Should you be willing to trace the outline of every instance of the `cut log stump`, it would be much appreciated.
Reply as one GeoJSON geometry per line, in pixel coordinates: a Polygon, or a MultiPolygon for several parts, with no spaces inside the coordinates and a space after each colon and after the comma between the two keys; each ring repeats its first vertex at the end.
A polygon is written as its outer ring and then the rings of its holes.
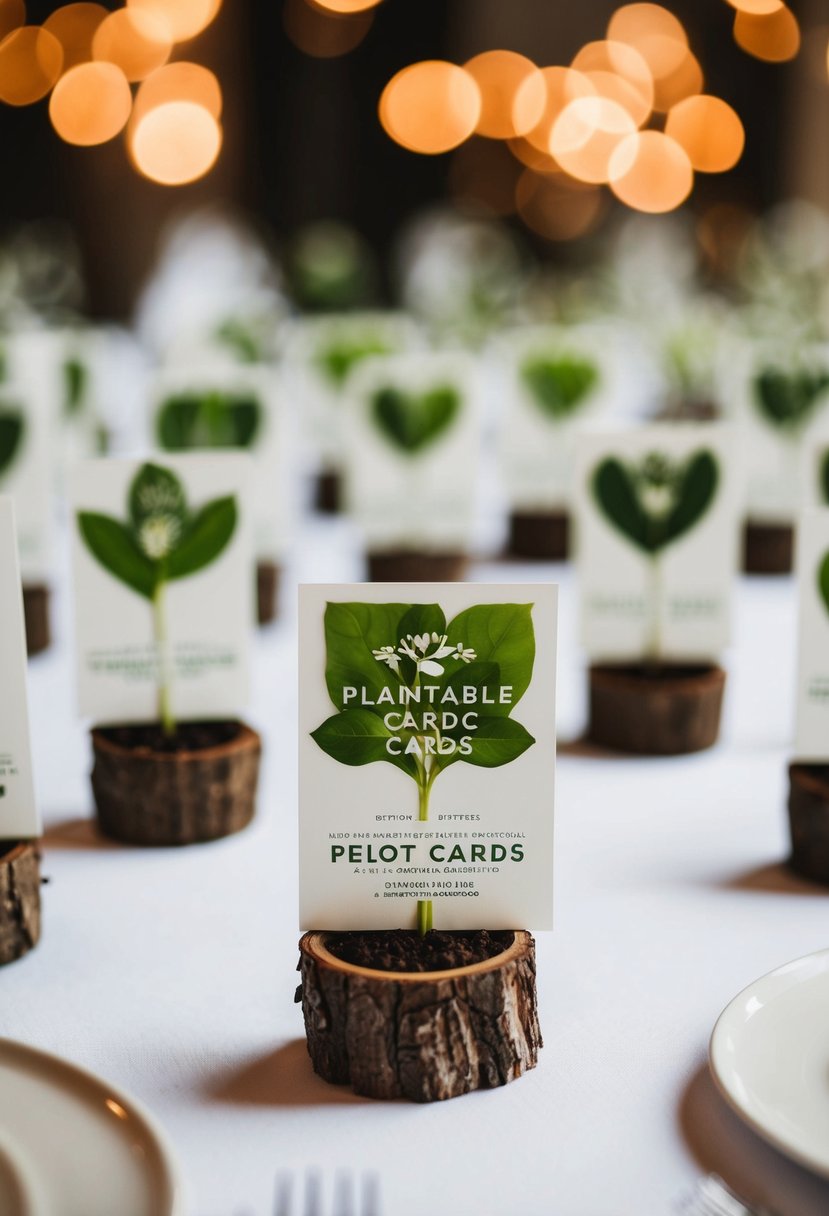
{"type": "Polygon", "coordinates": [[[589,714],[588,737],[592,742],[617,751],[646,755],[675,755],[696,752],[713,746],[718,737],[726,673],[718,666],[698,666],[592,665],[589,672],[589,714]]]}
{"type": "Polygon", "coordinates": [[[44,584],[26,584],[23,588],[23,598],[25,629],[28,655],[32,656],[47,650],[51,643],[50,612],[50,597],[48,587],[44,584]]]}
{"type": "Polygon", "coordinates": [[[785,575],[792,572],[794,557],[794,528],[790,525],[761,524],[748,521],[744,530],[743,567],[746,574],[767,575],[785,575]]]}
{"type": "Polygon", "coordinates": [[[279,580],[279,569],[275,562],[267,560],[260,560],[257,564],[256,576],[257,580],[257,621],[259,625],[265,625],[276,619],[277,611],[279,580]]]}
{"type": "Polygon", "coordinates": [[[41,933],[40,872],[40,856],[35,842],[0,842],[0,965],[5,965],[22,957],[37,945],[41,933]]]}
{"type": "Polygon", "coordinates": [[[444,582],[463,581],[468,565],[468,558],[462,554],[400,551],[396,552],[376,552],[368,554],[368,579],[372,582],[444,582]]]}
{"type": "Polygon", "coordinates": [[[510,528],[508,550],[510,556],[535,560],[564,561],[568,559],[570,525],[569,514],[563,511],[536,512],[524,511],[513,511],[510,517],[510,528]]]}
{"type": "Polygon", "coordinates": [[[231,740],[197,750],[166,752],[143,746],[127,746],[112,737],[112,730],[92,729],[94,764],[91,778],[99,827],[104,835],[126,843],[149,846],[174,846],[215,840],[244,829],[254,816],[262,740],[256,732],[240,722],[238,731],[231,740]]]}
{"type": "Polygon", "coordinates": [[[792,849],[790,864],[795,871],[812,880],[829,885],[829,765],[794,763],[789,766],[790,787],[788,805],[792,849]]]}
{"type": "Polygon", "coordinates": [[[301,998],[309,1053],[316,1073],[333,1084],[349,1084],[358,1095],[381,1099],[405,1098],[419,1103],[445,1100],[476,1090],[502,1086],[535,1067],[542,1042],[537,1013],[534,939],[528,931],[516,931],[512,946],[483,962],[446,971],[411,973],[373,970],[342,961],[326,949],[326,932],[308,932],[300,941],[301,998]]]}

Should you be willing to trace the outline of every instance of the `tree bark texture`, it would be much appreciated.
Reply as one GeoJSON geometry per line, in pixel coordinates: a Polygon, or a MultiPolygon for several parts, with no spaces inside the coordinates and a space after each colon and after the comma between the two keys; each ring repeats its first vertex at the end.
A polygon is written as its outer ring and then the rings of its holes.
{"type": "Polygon", "coordinates": [[[445,582],[460,581],[464,578],[468,564],[466,556],[458,554],[401,551],[397,552],[376,552],[368,554],[368,579],[372,582],[445,582]]]}
{"type": "Polygon", "coordinates": [[[671,666],[592,665],[589,672],[589,716],[588,737],[592,742],[617,751],[646,755],[671,755],[691,753],[712,747],[718,736],[726,673],[719,666],[703,666],[683,668],[671,666]]]}
{"type": "Polygon", "coordinates": [[[792,848],[790,863],[793,869],[808,878],[829,885],[829,765],[794,763],[789,766],[790,789],[788,803],[792,848]]]}
{"type": "Polygon", "coordinates": [[[40,856],[35,842],[10,843],[3,841],[0,845],[0,966],[12,962],[20,958],[37,945],[41,932],[40,875],[40,856]]]}

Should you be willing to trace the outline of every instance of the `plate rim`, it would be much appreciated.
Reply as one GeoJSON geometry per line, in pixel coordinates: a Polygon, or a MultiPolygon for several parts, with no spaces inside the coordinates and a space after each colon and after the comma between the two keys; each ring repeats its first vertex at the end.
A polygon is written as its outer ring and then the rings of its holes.
{"type": "Polygon", "coordinates": [[[75,1076],[100,1090],[106,1090],[107,1095],[126,1108],[143,1127],[148,1137],[156,1147],[170,1195],[170,1204],[166,1211],[160,1212],[156,1216],[185,1216],[185,1190],[182,1177],[171,1142],[155,1117],[141,1101],[125,1090],[90,1069],[54,1052],[31,1043],[0,1035],[0,1055],[6,1047],[22,1056],[27,1056],[36,1061],[44,1062],[52,1068],[75,1076]]]}
{"type": "Polygon", "coordinates": [[[829,1179],[829,1155],[821,1160],[770,1128],[753,1114],[730,1086],[726,1076],[726,1070],[719,1059],[725,1051],[721,1041],[730,1017],[743,1002],[745,997],[760,985],[774,978],[784,971],[792,971],[813,960],[820,959],[826,960],[829,972],[829,947],[825,947],[779,965],[750,982],[731,999],[717,1018],[710,1036],[708,1048],[709,1068],[717,1090],[732,1110],[763,1140],[792,1161],[825,1179],[829,1179]]]}

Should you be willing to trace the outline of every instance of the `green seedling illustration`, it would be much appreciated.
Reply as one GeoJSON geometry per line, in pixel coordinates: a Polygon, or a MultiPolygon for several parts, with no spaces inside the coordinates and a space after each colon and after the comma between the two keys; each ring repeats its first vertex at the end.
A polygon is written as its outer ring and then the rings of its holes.
{"type": "MultiPolygon", "coordinates": [[[[531,604],[484,604],[463,610],[448,623],[439,604],[353,603],[328,603],[325,615],[326,685],[336,712],[311,733],[318,746],[340,764],[359,766],[382,761],[394,765],[416,784],[419,821],[428,821],[431,792],[439,775],[458,761],[489,769],[514,761],[536,742],[526,729],[509,715],[530,684],[536,654],[531,604]]],[[[417,906],[417,927],[422,935],[432,928],[432,901],[422,899],[417,906]]]]}
{"type": "Polygon", "coordinates": [[[461,410],[461,396],[453,386],[438,386],[417,394],[392,385],[378,390],[371,399],[371,419],[385,440],[398,450],[410,456],[418,455],[441,437],[454,423],[461,410]]]}
{"type": "Polygon", "coordinates": [[[260,434],[262,422],[262,405],[254,394],[212,391],[207,393],[183,392],[167,398],[160,407],[156,417],[156,432],[159,445],[165,450],[174,452],[202,448],[253,448],[260,434]]]}
{"type": "Polygon", "coordinates": [[[549,356],[535,355],[525,360],[520,369],[520,377],[538,408],[549,418],[555,421],[563,421],[580,410],[598,385],[599,373],[594,364],[576,355],[563,354],[549,356]]]}
{"type": "Polygon", "coordinates": [[[235,531],[237,520],[236,499],[232,496],[218,498],[193,511],[188,504],[183,484],[173,472],[153,463],[146,463],[137,472],[128,490],[126,522],[97,512],[82,511],[77,514],[78,526],[86,548],[106,571],[152,605],[153,634],[158,656],[158,703],[159,719],[166,733],[174,734],[176,726],[172,705],[165,599],[168,584],[194,574],[212,564],[227,547],[235,531]]]}
{"type": "Polygon", "coordinates": [[[666,549],[688,533],[701,521],[715,499],[719,480],[719,469],[714,455],[709,450],[699,450],[683,462],[657,451],[651,452],[635,463],[626,463],[614,457],[605,458],[592,473],[591,486],[594,498],[601,512],[611,526],[648,559],[652,573],[652,603],[653,631],[648,657],[656,660],[661,654],[660,621],[661,577],[660,558],[666,549]]]}

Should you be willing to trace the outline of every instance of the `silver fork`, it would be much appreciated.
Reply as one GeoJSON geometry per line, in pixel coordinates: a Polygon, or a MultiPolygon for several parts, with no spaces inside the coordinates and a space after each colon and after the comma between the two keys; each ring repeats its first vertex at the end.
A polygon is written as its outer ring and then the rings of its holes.
{"type": "Polygon", "coordinates": [[[712,1174],[698,1180],[692,1191],[682,1198],[677,1209],[678,1216],[776,1216],[770,1209],[749,1204],[734,1193],[719,1176],[712,1174]]]}
{"type": "Polygon", "coordinates": [[[298,1185],[295,1176],[286,1172],[277,1175],[273,1216],[380,1216],[378,1179],[375,1174],[367,1173],[355,1180],[349,1173],[342,1171],[335,1173],[330,1186],[326,1188],[323,1183],[323,1175],[318,1171],[307,1171],[303,1186],[298,1185]],[[325,1190],[329,1191],[329,1206],[325,1202],[325,1190]]]}

